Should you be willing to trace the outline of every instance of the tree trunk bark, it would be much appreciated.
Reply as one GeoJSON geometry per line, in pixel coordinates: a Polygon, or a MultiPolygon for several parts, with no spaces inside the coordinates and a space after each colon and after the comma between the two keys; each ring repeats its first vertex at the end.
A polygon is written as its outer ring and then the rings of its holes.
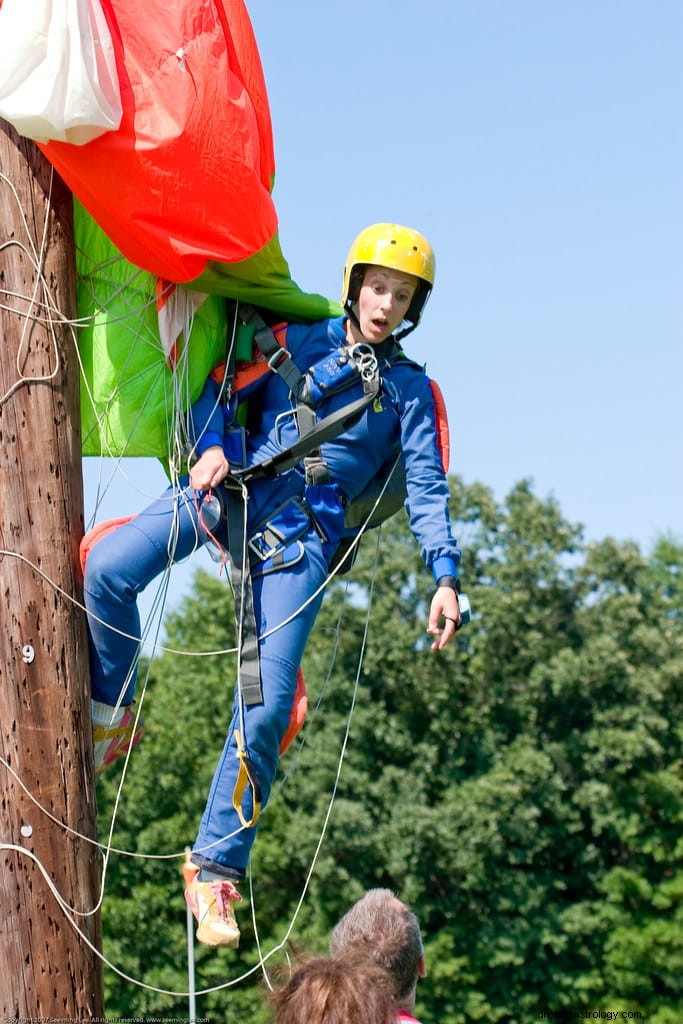
{"type": "Polygon", "coordinates": [[[79,372],[74,335],[69,323],[75,317],[75,273],[71,194],[35,145],[0,120],[0,758],[0,1007],[5,1018],[70,1018],[77,1021],[103,1016],[100,919],[97,847],[95,798],[92,760],[87,643],[84,614],[71,599],[82,600],[78,548],[84,525],[79,408],[79,372]]]}

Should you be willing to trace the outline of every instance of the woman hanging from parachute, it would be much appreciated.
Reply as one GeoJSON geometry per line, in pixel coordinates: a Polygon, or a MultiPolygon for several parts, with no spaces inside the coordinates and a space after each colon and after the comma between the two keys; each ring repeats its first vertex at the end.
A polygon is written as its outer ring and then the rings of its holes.
{"type": "Polygon", "coordinates": [[[34,138],[79,200],[75,217],[81,312],[88,323],[78,340],[86,376],[84,454],[166,454],[167,411],[185,409],[191,396],[189,472],[146,510],[84,548],[85,592],[90,637],[96,770],[101,770],[136,744],[142,725],[132,710],[141,633],[136,597],[155,576],[205,543],[218,545],[229,559],[238,620],[239,664],[233,716],[185,874],[186,897],[198,921],[198,938],[207,944],[236,946],[240,935],[234,915],[262,807],[268,798],[295,699],[301,657],[315,620],[332,560],[348,557],[344,544],[359,497],[382,472],[386,454],[395,449],[404,473],[410,526],[436,582],[427,629],[437,650],[449,643],[466,611],[458,598],[457,571],[460,554],[451,532],[434,393],[422,368],[404,354],[399,342],[418,325],[435,278],[432,248],[418,232],[388,223],[367,228],[353,243],[343,275],[343,312],[323,297],[306,295],[293,283],[279,245],[272,191],[274,172],[272,133],[264,78],[249,18],[243,0],[208,0],[197,17],[191,3],[170,5],[163,0],[78,0],[79,24],[57,26],[52,5],[3,0],[0,39],[0,113],[34,138]],[[255,332],[264,373],[242,389],[230,358],[218,380],[206,376],[224,349],[223,298],[231,298],[235,329],[244,318],[255,332]],[[132,286],[141,299],[127,319],[114,312],[112,302],[132,286]],[[71,96],[76,81],[89,101],[53,115],[54,97],[71,96]],[[246,301],[291,321],[272,327],[243,311],[246,301]],[[87,215],[111,250],[91,260],[87,215]],[[175,345],[178,320],[198,324],[203,320],[203,342],[186,330],[185,347],[175,345]],[[149,343],[157,325],[146,321],[156,293],[161,345],[149,343]],[[240,426],[245,400],[250,401],[249,431],[240,426]],[[119,348],[113,343],[118,323],[125,326],[119,348]],[[163,423],[149,448],[152,421],[163,423]]]}
{"type": "Polygon", "coordinates": [[[256,317],[256,339],[265,372],[247,388],[232,389],[229,363],[216,380],[211,376],[192,410],[195,455],[188,475],[149,508],[98,541],[88,553],[84,585],[90,635],[96,767],[100,770],[139,740],[132,709],[139,630],[136,597],[167,565],[172,536],[175,560],[184,559],[204,541],[226,551],[235,598],[240,652],[233,715],[189,862],[185,865],[186,897],[198,921],[197,939],[211,945],[237,946],[239,933],[234,911],[256,833],[260,809],[268,798],[296,693],[298,667],[321,604],[330,566],[339,552],[345,527],[345,512],[379,474],[389,451],[398,451],[404,472],[410,526],[436,584],[426,631],[435,636],[431,649],[445,648],[461,622],[457,574],[460,553],[451,532],[448,507],[449,491],[440,451],[434,393],[422,367],[405,355],[399,341],[417,326],[434,281],[434,257],[427,240],[416,231],[393,224],[377,224],[361,232],[352,245],[343,274],[343,316],[309,323],[278,324],[271,329],[256,317]],[[250,430],[240,427],[240,406],[249,396],[250,430]]]}

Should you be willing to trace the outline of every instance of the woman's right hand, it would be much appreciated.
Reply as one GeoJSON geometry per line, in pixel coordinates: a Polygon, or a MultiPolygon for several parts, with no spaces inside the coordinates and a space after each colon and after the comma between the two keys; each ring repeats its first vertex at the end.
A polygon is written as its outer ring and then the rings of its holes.
{"type": "Polygon", "coordinates": [[[229,464],[220,445],[208,447],[190,470],[190,484],[196,491],[206,491],[218,485],[227,475],[229,471],[229,464]]]}

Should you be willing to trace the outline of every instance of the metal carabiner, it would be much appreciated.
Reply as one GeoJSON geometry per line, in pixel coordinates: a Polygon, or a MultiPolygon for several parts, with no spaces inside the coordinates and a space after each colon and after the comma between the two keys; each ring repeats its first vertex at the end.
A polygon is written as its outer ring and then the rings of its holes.
{"type": "Polygon", "coordinates": [[[379,365],[373,348],[369,344],[361,342],[349,347],[348,353],[349,359],[354,365],[358,371],[363,382],[368,382],[374,380],[377,376],[379,372],[379,365]]]}

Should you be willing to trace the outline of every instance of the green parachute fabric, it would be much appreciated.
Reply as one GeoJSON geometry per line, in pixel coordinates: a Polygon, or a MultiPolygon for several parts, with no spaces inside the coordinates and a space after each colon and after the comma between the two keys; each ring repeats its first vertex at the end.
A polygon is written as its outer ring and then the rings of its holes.
{"type": "Polygon", "coordinates": [[[113,41],[122,105],[121,126],[79,147],[55,140],[40,146],[76,197],[77,266],[79,273],[79,313],[85,319],[80,341],[86,378],[84,386],[84,454],[167,455],[174,410],[195,399],[210,368],[225,348],[225,312],[220,297],[237,298],[271,309],[286,319],[315,319],[341,313],[339,305],[322,296],[305,293],[294,283],[280,246],[272,194],[274,171],[272,129],[264,76],[244,0],[99,0],[113,41]],[[182,388],[174,377],[182,370],[185,375],[182,388]],[[193,325],[176,333],[179,323],[193,325]]]}
{"type": "Polygon", "coordinates": [[[77,336],[82,369],[81,390],[82,451],[84,455],[151,456],[167,461],[171,449],[177,403],[184,407],[198,396],[211,369],[224,355],[226,339],[225,300],[208,295],[195,312],[188,310],[191,328],[181,331],[171,363],[161,340],[156,277],[126,261],[98,225],[75,200],[74,207],[74,227],[77,267],[77,305],[81,326],[77,336]],[[176,386],[183,380],[184,394],[176,386]]]}
{"type": "MultiPolygon", "coordinates": [[[[199,395],[210,372],[225,356],[227,341],[226,299],[221,295],[205,294],[165,281],[127,261],[87,211],[74,200],[74,231],[76,247],[78,313],[81,324],[77,336],[82,369],[81,386],[82,455],[131,456],[154,456],[167,463],[173,443],[176,411],[187,408],[199,395]],[[164,313],[174,304],[174,313],[164,319],[164,313]]],[[[272,277],[264,284],[222,276],[231,298],[265,306],[287,319],[302,320],[341,315],[342,307],[322,297],[301,292],[290,278],[287,287],[272,277]]]]}

